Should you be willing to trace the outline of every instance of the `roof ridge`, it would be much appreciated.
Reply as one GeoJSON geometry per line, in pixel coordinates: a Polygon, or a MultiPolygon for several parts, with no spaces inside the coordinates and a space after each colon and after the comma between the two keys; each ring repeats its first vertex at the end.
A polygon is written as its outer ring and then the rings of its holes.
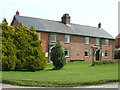
{"type": "MultiPolygon", "coordinates": [[[[39,18],[34,17],[24,16],[20,16],[18,17],[23,17],[30,18],[41,19],[39,18]]],[[[19,15],[14,15],[17,16],[19,15]]]]}
{"type": "Polygon", "coordinates": [[[86,25],[79,24],[73,23],[70,24],[77,25],[89,27],[101,29],[102,29],[104,28],[99,28],[94,26],[86,25]]]}
{"type": "MultiPolygon", "coordinates": [[[[21,17],[29,18],[38,19],[50,21],[59,22],[61,21],[57,21],[48,19],[39,18],[26,16],[18,16],[21,17]]],[[[17,16],[19,15],[14,15],[17,16]]]]}
{"type": "MultiPolygon", "coordinates": [[[[50,21],[57,22],[61,23],[61,21],[52,20],[48,19],[39,18],[26,16],[18,16],[20,17],[24,17],[29,18],[38,19],[50,21]]],[[[70,24],[77,25],[90,27],[94,28],[98,28],[99,29],[98,27],[87,25],[83,25],[74,23],[70,23],[70,24]]],[[[17,16],[16,14],[15,16],[17,16]]],[[[101,29],[102,29],[102,28],[101,27],[101,29]]]]}

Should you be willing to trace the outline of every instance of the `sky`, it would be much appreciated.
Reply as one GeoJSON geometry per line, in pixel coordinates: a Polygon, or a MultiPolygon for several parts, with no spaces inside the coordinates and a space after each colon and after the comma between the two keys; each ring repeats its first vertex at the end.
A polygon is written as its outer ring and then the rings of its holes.
{"type": "Polygon", "coordinates": [[[0,3],[0,21],[1,23],[4,17],[7,19],[7,20],[9,24],[10,24],[16,11],[18,10],[19,11],[21,16],[26,16],[40,18],[52,20],[59,21],[61,21],[61,18],[63,14],[68,13],[71,17],[71,23],[73,23],[83,25],[87,25],[97,27],[99,22],[101,22],[102,26],[102,28],[112,35],[114,37],[118,35],[118,4],[119,0],[1,0],[0,3]]]}

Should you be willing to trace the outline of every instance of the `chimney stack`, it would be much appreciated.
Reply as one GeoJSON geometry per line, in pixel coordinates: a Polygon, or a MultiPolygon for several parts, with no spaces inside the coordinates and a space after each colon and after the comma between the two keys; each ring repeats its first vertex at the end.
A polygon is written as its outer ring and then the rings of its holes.
{"type": "Polygon", "coordinates": [[[98,28],[101,28],[101,23],[99,21],[98,28]]]}
{"type": "Polygon", "coordinates": [[[64,14],[61,19],[61,22],[65,24],[70,24],[70,18],[69,14],[64,14]]]}
{"type": "Polygon", "coordinates": [[[16,10],[16,15],[19,16],[19,12],[17,11],[16,10]]]}

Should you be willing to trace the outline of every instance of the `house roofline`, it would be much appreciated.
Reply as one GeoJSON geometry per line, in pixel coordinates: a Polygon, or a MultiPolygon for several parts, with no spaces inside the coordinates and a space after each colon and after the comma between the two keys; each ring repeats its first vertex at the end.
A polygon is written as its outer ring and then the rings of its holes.
{"type": "Polygon", "coordinates": [[[110,38],[98,37],[86,35],[73,34],[67,33],[56,32],[48,31],[43,31],[35,30],[38,32],[45,32],[50,33],[63,34],[72,35],[77,36],[90,37],[95,38],[106,39],[115,40],[115,38],[110,38]]]}

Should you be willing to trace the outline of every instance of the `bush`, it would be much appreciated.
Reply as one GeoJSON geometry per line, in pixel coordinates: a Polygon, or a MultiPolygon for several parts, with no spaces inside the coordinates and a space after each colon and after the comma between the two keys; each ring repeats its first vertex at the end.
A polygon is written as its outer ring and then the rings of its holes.
{"type": "Polygon", "coordinates": [[[66,59],[62,49],[62,47],[58,41],[57,43],[53,49],[52,50],[51,55],[51,59],[53,63],[54,67],[53,69],[58,70],[62,68],[63,68],[66,63],[66,59]]]}
{"type": "Polygon", "coordinates": [[[118,60],[105,60],[101,61],[94,61],[94,65],[98,65],[105,64],[113,64],[118,63],[118,60]]]}
{"type": "Polygon", "coordinates": [[[42,41],[38,39],[38,35],[36,33],[35,29],[32,27],[29,29],[21,23],[16,27],[14,29],[13,27],[8,25],[7,22],[4,21],[0,26],[1,28],[2,26],[2,70],[7,70],[7,71],[11,70],[26,71],[34,71],[41,70],[45,69],[46,65],[46,60],[44,52],[43,54],[43,49],[41,44],[42,42],[42,41]]]}
{"type": "Polygon", "coordinates": [[[15,70],[16,62],[17,61],[16,54],[16,50],[17,52],[15,44],[13,42],[12,36],[14,35],[14,31],[13,27],[7,25],[9,24],[7,23],[5,19],[1,25],[0,23],[0,25],[2,32],[2,70],[7,70],[8,71],[15,70]]]}

